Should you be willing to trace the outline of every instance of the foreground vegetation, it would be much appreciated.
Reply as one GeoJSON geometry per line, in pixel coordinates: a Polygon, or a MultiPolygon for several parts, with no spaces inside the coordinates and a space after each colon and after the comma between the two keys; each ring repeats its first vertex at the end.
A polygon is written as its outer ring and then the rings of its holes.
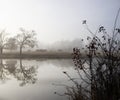
{"type": "Polygon", "coordinates": [[[80,79],[72,78],[67,72],[63,72],[69,79],[73,84],[73,86],[70,86],[64,85],[66,89],[66,91],[63,95],[67,96],[69,100],[120,100],[120,28],[118,27],[117,26],[117,22],[120,11],[120,8],[117,13],[113,29],[112,34],[108,34],[104,26],[100,26],[96,33],[94,33],[88,28],[86,20],[83,21],[83,23],[86,27],[88,31],[93,35],[86,38],[89,42],[89,44],[84,47],[84,50],[86,54],[86,59],[82,59],[81,56],[82,54],[81,49],[77,48],[74,48],[73,51],[73,60],[75,65],[75,69],[78,74],[79,78],[80,79]]]}

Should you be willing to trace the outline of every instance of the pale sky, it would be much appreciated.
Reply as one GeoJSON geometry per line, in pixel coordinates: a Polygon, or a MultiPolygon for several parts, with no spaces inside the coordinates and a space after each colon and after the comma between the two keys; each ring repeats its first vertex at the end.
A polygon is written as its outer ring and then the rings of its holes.
{"type": "MultiPolygon", "coordinates": [[[[0,0],[0,30],[4,29],[12,35],[15,35],[18,31],[21,26],[27,30],[35,30],[37,34],[37,37],[38,41],[45,43],[52,43],[56,41],[69,40],[73,40],[77,38],[80,38],[85,37],[89,34],[87,32],[81,23],[83,19],[87,20],[89,26],[93,31],[94,32],[97,28],[100,25],[104,25],[108,30],[112,28],[114,21],[118,8],[120,8],[120,0],[0,0]]],[[[120,19],[119,22],[117,23],[120,23],[120,19]]]]}

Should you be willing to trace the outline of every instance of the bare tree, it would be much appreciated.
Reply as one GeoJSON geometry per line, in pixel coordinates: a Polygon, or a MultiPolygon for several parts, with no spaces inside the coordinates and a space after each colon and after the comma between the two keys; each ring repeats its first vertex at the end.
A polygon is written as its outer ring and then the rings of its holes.
{"type": "Polygon", "coordinates": [[[19,44],[20,52],[20,56],[22,53],[22,49],[26,47],[27,46],[32,48],[36,45],[36,41],[35,36],[36,34],[34,30],[30,31],[28,31],[22,28],[20,28],[21,34],[19,34],[16,36],[17,42],[18,46],[19,44]]]}
{"type": "Polygon", "coordinates": [[[16,50],[18,48],[17,41],[15,38],[11,37],[7,40],[6,47],[7,49],[12,50],[16,50]]]}
{"type": "Polygon", "coordinates": [[[4,49],[7,43],[8,38],[6,32],[5,34],[5,30],[4,30],[0,32],[0,54],[4,53],[3,52],[3,48],[4,49]]]}

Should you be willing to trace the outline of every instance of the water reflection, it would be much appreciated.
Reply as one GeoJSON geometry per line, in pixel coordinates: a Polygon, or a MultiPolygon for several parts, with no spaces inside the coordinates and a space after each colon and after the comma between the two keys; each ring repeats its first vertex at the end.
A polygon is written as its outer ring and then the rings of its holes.
{"type": "Polygon", "coordinates": [[[3,84],[0,84],[0,90],[2,91],[0,94],[0,100],[68,100],[64,97],[59,97],[59,96],[54,94],[55,91],[57,91],[60,93],[64,93],[66,88],[53,85],[52,85],[53,83],[60,84],[68,84],[69,82],[68,78],[63,74],[63,71],[67,71],[72,77],[76,77],[75,74],[75,70],[74,72],[72,60],[68,59],[45,59],[35,60],[11,59],[0,59],[0,82],[3,82],[3,84]],[[36,84],[33,84],[34,83],[36,84]]]}
{"type": "Polygon", "coordinates": [[[22,63],[22,59],[19,59],[19,65],[17,64],[17,60],[6,60],[4,63],[2,59],[0,59],[0,80],[4,82],[9,79],[11,78],[9,77],[13,77],[22,83],[20,83],[20,86],[23,86],[28,83],[33,84],[36,82],[37,78],[36,77],[37,67],[36,66],[28,65],[23,65],[22,63]]]}
{"type": "Polygon", "coordinates": [[[74,67],[70,65],[74,65],[73,61],[70,59],[40,59],[36,61],[40,62],[40,66],[41,65],[44,63],[51,64],[58,67],[64,68],[68,67],[66,68],[72,67],[74,67]]]}

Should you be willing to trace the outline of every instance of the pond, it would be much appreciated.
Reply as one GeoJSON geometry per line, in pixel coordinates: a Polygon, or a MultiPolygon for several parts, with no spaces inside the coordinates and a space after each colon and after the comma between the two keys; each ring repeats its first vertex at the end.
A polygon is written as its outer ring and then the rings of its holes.
{"type": "Polygon", "coordinates": [[[68,99],[64,96],[60,96],[53,93],[56,92],[57,92],[60,94],[64,94],[65,90],[65,88],[66,87],[60,86],[60,84],[64,84],[68,85],[71,84],[71,83],[65,74],[63,74],[63,71],[67,71],[71,77],[76,77],[77,74],[76,73],[73,66],[74,66],[73,61],[70,59],[39,59],[35,60],[13,59],[0,59],[0,100],[66,100],[68,99]]]}

